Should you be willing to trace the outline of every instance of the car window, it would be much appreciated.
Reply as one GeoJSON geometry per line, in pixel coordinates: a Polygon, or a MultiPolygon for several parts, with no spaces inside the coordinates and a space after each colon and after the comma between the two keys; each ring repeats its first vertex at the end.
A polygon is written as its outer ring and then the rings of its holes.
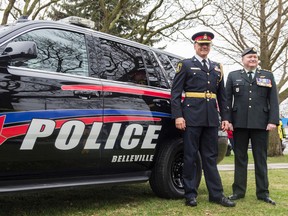
{"type": "Polygon", "coordinates": [[[152,52],[150,51],[143,50],[143,54],[147,70],[148,73],[149,85],[157,87],[166,88],[168,88],[168,85],[162,71],[160,66],[157,60],[152,52]]]}
{"type": "Polygon", "coordinates": [[[175,73],[175,69],[177,64],[179,61],[180,60],[173,57],[169,57],[166,55],[161,53],[157,53],[157,55],[159,59],[165,70],[165,72],[170,84],[172,83],[175,73]]]}
{"type": "Polygon", "coordinates": [[[174,57],[172,56],[168,56],[168,57],[172,64],[175,69],[177,68],[177,65],[181,59],[179,58],[174,57]]]}
{"type": "Polygon", "coordinates": [[[53,29],[38,29],[23,34],[12,40],[15,41],[33,41],[37,44],[38,52],[37,58],[25,61],[17,61],[12,62],[12,65],[22,67],[42,70],[55,72],[71,74],[75,75],[88,76],[88,62],[86,46],[85,39],[85,35],[78,33],[69,31],[53,29]]]}
{"type": "Polygon", "coordinates": [[[137,84],[147,85],[147,77],[145,68],[144,63],[140,49],[123,44],[117,42],[104,39],[100,39],[101,43],[101,47],[103,52],[102,60],[105,65],[104,71],[100,74],[100,78],[119,81],[136,83],[137,84]]]}

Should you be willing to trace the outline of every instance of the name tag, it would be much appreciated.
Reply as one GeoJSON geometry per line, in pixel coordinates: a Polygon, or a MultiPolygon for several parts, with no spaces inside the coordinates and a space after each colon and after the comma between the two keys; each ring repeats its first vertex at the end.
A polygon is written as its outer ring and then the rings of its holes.
{"type": "Polygon", "coordinates": [[[272,86],[271,80],[270,79],[260,78],[256,78],[256,82],[258,86],[269,87],[271,88],[272,86]]]}

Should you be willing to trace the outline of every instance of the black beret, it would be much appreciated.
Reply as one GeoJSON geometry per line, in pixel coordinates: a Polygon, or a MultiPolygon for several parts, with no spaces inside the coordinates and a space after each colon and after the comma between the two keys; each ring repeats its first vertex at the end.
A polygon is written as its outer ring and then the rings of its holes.
{"type": "Polygon", "coordinates": [[[196,44],[196,42],[199,43],[211,43],[213,38],[214,38],[214,34],[210,32],[206,31],[202,32],[195,33],[192,37],[192,39],[196,44]]]}
{"type": "Polygon", "coordinates": [[[241,56],[243,57],[244,56],[248,54],[257,54],[257,52],[255,48],[253,47],[251,48],[247,48],[243,51],[241,56]]]}

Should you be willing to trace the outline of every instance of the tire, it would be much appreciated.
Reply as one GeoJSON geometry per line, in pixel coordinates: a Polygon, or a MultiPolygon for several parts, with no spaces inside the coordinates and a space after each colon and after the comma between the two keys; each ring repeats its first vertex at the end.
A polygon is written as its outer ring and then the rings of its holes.
{"type": "MultiPolygon", "coordinates": [[[[154,193],[158,196],[162,198],[172,199],[183,198],[184,196],[183,180],[182,176],[183,164],[183,139],[176,140],[170,141],[162,145],[159,150],[152,173],[149,180],[150,185],[154,193]]],[[[198,188],[201,180],[202,174],[202,169],[200,155],[199,153],[196,164],[197,182],[197,188],[198,188]]]]}

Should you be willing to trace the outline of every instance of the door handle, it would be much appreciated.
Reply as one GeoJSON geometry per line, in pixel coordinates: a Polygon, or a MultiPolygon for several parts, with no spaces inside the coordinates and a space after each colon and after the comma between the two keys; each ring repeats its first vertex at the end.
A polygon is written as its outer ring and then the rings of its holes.
{"type": "Polygon", "coordinates": [[[164,99],[153,99],[153,103],[157,106],[159,107],[163,106],[167,106],[170,105],[170,100],[164,99]]]}
{"type": "Polygon", "coordinates": [[[74,96],[76,96],[80,98],[81,99],[88,100],[86,99],[90,99],[94,96],[97,97],[101,96],[100,95],[99,91],[80,91],[76,90],[78,91],[74,91],[74,96]]]}

